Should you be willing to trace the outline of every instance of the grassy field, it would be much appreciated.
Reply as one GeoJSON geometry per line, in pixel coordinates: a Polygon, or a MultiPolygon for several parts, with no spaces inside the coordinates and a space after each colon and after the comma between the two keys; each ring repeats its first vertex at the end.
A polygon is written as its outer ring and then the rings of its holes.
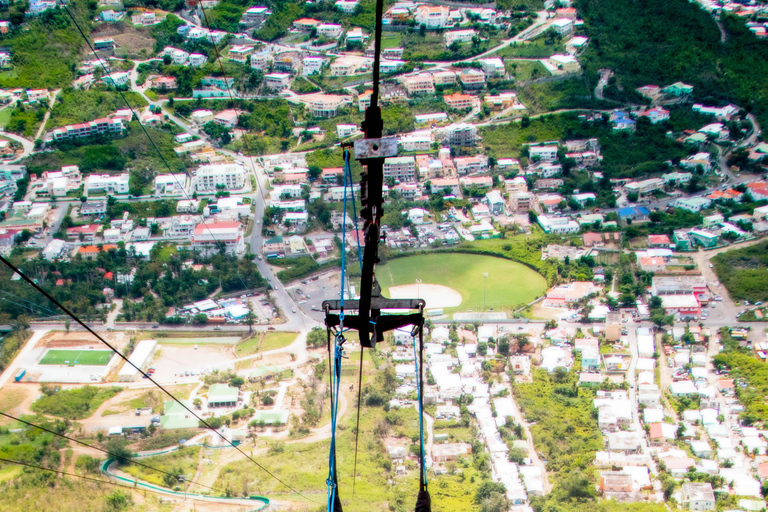
{"type": "Polygon", "coordinates": [[[526,266],[516,262],[488,256],[465,254],[427,254],[391,260],[378,268],[377,277],[383,288],[399,285],[412,284],[421,279],[424,284],[438,284],[451,287],[460,293],[463,299],[460,308],[446,308],[446,312],[462,311],[467,309],[482,310],[485,295],[486,308],[503,309],[530,302],[543,293],[546,288],[546,281],[543,276],[526,266]],[[483,273],[487,273],[489,278],[483,279],[483,273]]]}
{"type": "Polygon", "coordinates": [[[114,352],[107,350],[80,350],[50,349],[42,359],[39,364],[44,365],[62,365],[64,364],[75,365],[104,366],[108,364],[114,352]]]}
{"type": "MultiPolygon", "coordinates": [[[[194,475],[197,469],[200,452],[200,447],[183,447],[176,451],[166,454],[146,458],[141,460],[147,465],[167,472],[171,472],[181,470],[181,474],[186,475],[194,475]]],[[[153,484],[168,487],[164,481],[165,475],[156,471],[153,471],[145,467],[129,464],[119,468],[134,477],[153,484]]]]}
{"type": "Polygon", "coordinates": [[[265,351],[278,349],[290,345],[296,338],[296,333],[290,332],[270,332],[266,333],[257,333],[252,337],[243,341],[243,342],[236,346],[235,351],[238,357],[265,351]]]}
{"type": "Polygon", "coordinates": [[[45,394],[36,400],[30,407],[32,411],[43,414],[62,417],[68,419],[81,419],[89,417],[103,402],[120,392],[122,388],[116,387],[107,387],[84,386],[79,388],[58,391],[51,394],[45,394]]]}
{"type": "Polygon", "coordinates": [[[6,108],[0,111],[0,126],[5,127],[9,122],[10,121],[13,110],[12,108],[6,108]]]}

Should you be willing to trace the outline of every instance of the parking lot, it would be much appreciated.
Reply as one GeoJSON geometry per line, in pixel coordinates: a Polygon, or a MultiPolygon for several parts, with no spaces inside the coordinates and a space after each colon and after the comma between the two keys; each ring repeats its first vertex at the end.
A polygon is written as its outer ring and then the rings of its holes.
{"type": "Polygon", "coordinates": [[[324,319],[324,315],[322,311],[322,301],[330,299],[339,299],[340,274],[338,271],[332,271],[314,278],[303,280],[285,289],[296,302],[303,312],[315,320],[322,322],[324,319]]]}

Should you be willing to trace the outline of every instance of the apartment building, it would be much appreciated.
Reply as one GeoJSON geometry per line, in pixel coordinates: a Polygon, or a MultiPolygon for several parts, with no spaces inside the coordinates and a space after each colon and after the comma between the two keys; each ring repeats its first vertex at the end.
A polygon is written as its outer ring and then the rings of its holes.
{"type": "Polygon", "coordinates": [[[486,82],[486,75],[481,71],[471,68],[467,68],[462,70],[459,76],[459,80],[462,86],[466,89],[480,89],[484,87],[486,82]]]}
{"type": "Polygon", "coordinates": [[[444,101],[449,109],[462,110],[470,109],[474,106],[475,99],[473,96],[465,94],[455,93],[454,94],[448,95],[443,96],[444,101]]]}
{"type": "Polygon", "coordinates": [[[449,145],[455,147],[474,146],[477,142],[477,129],[474,125],[466,123],[455,123],[446,127],[445,130],[446,140],[449,145]]]}
{"type": "Polygon", "coordinates": [[[248,61],[249,56],[253,53],[255,47],[251,46],[239,45],[235,45],[230,48],[228,55],[228,60],[239,63],[244,64],[248,61]]]}
{"type": "Polygon", "coordinates": [[[264,85],[267,90],[278,92],[290,88],[291,75],[288,73],[270,73],[265,75],[264,76],[264,85]]]}
{"type": "Polygon", "coordinates": [[[348,97],[338,95],[318,93],[305,95],[301,97],[301,101],[305,104],[311,115],[315,117],[326,118],[335,117],[339,109],[345,102],[349,102],[348,97]]]}
{"type": "Polygon", "coordinates": [[[157,175],[154,180],[154,195],[157,197],[177,197],[185,195],[187,188],[188,176],[182,172],[177,174],[167,174],[157,175]]]}
{"type": "Polygon", "coordinates": [[[418,178],[417,175],[415,158],[412,156],[406,156],[402,157],[391,157],[385,159],[383,169],[384,178],[392,178],[401,182],[416,182],[418,178]]]}
{"type": "Polygon", "coordinates": [[[216,164],[204,165],[197,169],[196,173],[192,181],[192,189],[198,192],[213,192],[220,188],[227,190],[238,190],[245,187],[247,177],[245,169],[241,164],[234,163],[228,164],[216,164]]]}
{"type": "Polygon", "coordinates": [[[124,127],[122,120],[106,118],[101,118],[88,122],[65,126],[52,130],[51,134],[53,139],[57,141],[79,138],[83,138],[101,135],[117,135],[122,134],[124,127]]]}
{"type": "Polygon", "coordinates": [[[222,246],[227,254],[234,255],[238,255],[244,253],[245,247],[243,225],[239,222],[204,222],[197,225],[194,229],[192,237],[192,250],[197,250],[204,254],[211,254],[220,251],[222,246]]]}
{"type": "Polygon", "coordinates": [[[124,173],[119,175],[92,175],[88,176],[85,182],[85,194],[105,192],[109,194],[127,194],[129,191],[129,174],[124,173]]]}
{"type": "Polygon", "coordinates": [[[407,92],[411,96],[421,94],[435,94],[435,84],[434,77],[428,73],[419,73],[419,74],[407,77],[404,79],[403,83],[407,92]]]}
{"type": "Polygon", "coordinates": [[[436,71],[431,73],[434,79],[434,85],[438,86],[453,85],[456,83],[456,73],[452,71],[445,70],[441,71],[436,71]]]}
{"type": "Polygon", "coordinates": [[[414,17],[417,27],[423,25],[428,29],[437,29],[446,27],[449,23],[449,19],[450,11],[449,7],[443,6],[433,6],[423,5],[416,8],[414,17]]]}

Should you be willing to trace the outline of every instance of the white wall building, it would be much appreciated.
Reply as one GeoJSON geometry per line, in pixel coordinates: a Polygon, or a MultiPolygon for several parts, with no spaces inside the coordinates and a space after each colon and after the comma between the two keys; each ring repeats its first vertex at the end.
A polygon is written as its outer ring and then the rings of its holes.
{"type": "Polygon", "coordinates": [[[188,176],[182,172],[177,174],[164,174],[156,176],[154,181],[155,197],[176,197],[185,195],[188,183],[188,176]]]}
{"type": "Polygon", "coordinates": [[[124,173],[119,175],[91,175],[86,179],[85,186],[85,194],[104,192],[111,194],[127,194],[129,191],[129,174],[124,173]]]}
{"type": "Polygon", "coordinates": [[[201,166],[197,171],[192,181],[192,187],[195,191],[202,192],[213,192],[219,189],[230,190],[230,191],[243,189],[246,185],[247,175],[246,171],[242,165],[238,163],[230,163],[226,164],[214,164],[201,166]]]}

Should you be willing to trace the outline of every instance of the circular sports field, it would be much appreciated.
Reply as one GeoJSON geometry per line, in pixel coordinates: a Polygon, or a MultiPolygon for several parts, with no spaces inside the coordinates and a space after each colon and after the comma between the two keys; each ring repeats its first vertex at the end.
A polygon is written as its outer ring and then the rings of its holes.
{"type": "Polygon", "coordinates": [[[386,296],[404,298],[408,293],[412,297],[419,295],[427,301],[427,308],[443,308],[448,312],[472,310],[482,312],[485,286],[485,309],[501,310],[525,304],[540,296],[546,289],[546,279],[525,265],[505,259],[482,255],[466,254],[435,253],[431,254],[397,258],[377,267],[376,276],[386,296]],[[483,274],[488,273],[487,279],[483,274]]]}

